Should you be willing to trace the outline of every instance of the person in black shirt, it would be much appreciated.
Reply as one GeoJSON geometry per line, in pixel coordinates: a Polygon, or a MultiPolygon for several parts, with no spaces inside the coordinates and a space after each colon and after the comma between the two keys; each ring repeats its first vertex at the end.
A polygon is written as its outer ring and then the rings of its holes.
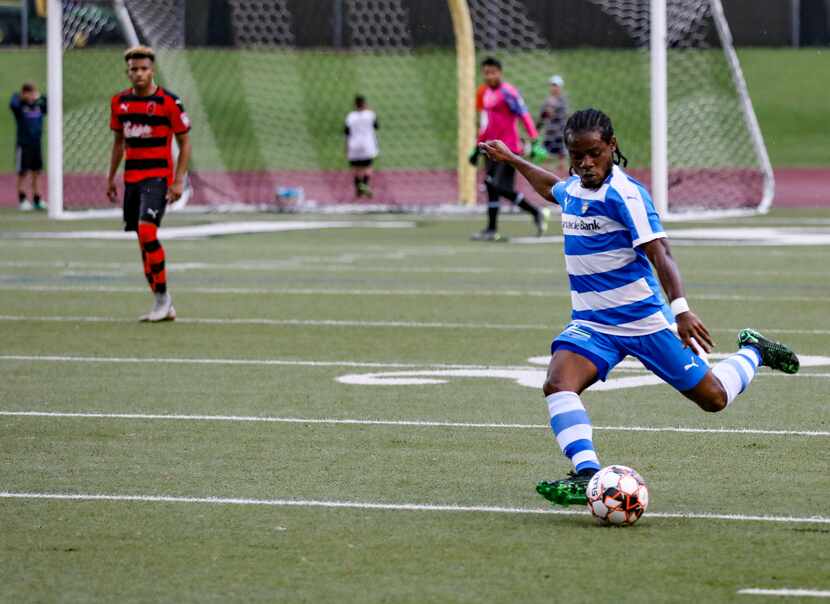
{"type": "Polygon", "coordinates": [[[542,105],[536,126],[543,139],[543,145],[551,158],[558,162],[555,166],[561,176],[567,172],[566,165],[567,149],[564,139],[564,131],[566,122],[568,118],[568,101],[563,91],[564,81],[560,75],[553,75],[549,81],[549,94],[542,105]]]}
{"type": "Polygon", "coordinates": [[[22,85],[20,92],[12,95],[10,102],[10,108],[16,120],[16,141],[15,158],[17,177],[17,186],[20,210],[45,209],[45,205],[41,199],[39,187],[39,180],[43,165],[41,145],[44,118],[47,112],[47,104],[45,96],[40,95],[35,84],[28,82],[22,85]],[[29,201],[24,190],[25,176],[31,173],[31,188],[32,200],[29,201]]]}

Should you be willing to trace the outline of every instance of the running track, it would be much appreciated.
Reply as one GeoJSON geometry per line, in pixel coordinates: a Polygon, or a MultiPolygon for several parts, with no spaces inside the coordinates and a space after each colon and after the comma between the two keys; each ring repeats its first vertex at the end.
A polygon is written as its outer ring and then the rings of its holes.
{"type": "MultiPolygon", "coordinates": [[[[354,203],[350,172],[345,171],[301,171],[220,173],[198,172],[193,175],[194,197],[191,204],[210,204],[242,200],[273,204],[275,187],[280,186],[302,186],[307,199],[327,204],[354,203]]],[[[377,173],[373,185],[376,193],[373,202],[398,206],[402,208],[445,204],[456,199],[456,184],[454,171],[420,171],[384,170],[377,173]]],[[[830,207],[830,168],[787,168],[776,170],[776,197],[773,205],[780,207],[830,207]]],[[[65,195],[68,205],[91,207],[108,207],[104,198],[105,182],[102,174],[67,174],[65,195]]],[[[730,196],[730,191],[737,191],[736,182],[746,181],[747,175],[738,171],[709,171],[703,176],[711,179],[713,195],[723,198],[730,196]]],[[[673,175],[673,190],[676,197],[694,197],[696,193],[694,183],[699,182],[700,174],[687,172],[673,175]]],[[[0,207],[16,206],[15,174],[1,173],[0,178],[0,207]]],[[[632,170],[633,175],[648,184],[648,172],[641,170],[632,170]]],[[[756,193],[760,186],[759,178],[750,177],[751,187],[756,193]]],[[[530,197],[531,191],[522,183],[522,188],[530,197]]],[[[484,194],[479,193],[479,202],[484,201],[484,194]]],[[[46,187],[45,175],[41,186],[46,187]]]]}

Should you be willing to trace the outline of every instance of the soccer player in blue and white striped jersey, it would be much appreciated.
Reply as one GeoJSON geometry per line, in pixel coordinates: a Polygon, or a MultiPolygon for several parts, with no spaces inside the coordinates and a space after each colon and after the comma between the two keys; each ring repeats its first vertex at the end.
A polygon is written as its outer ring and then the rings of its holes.
{"type": "Polygon", "coordinates": [[[660,220],[647,190],[619,166],[628,164],[618,145],[610,118],[597,109],[585,109],[570,116],[564,131],[571,162],[571,176],[564,180],[521,158],[498,140],[481,143],[480,148],[491,160],[504,162],[516,168],[542,197],[561,206],[565,261],[570,283],[573,313],[570,322],[551,345],[552,356],[544,388],[552,428],[558,444],[575,468],[566,479],[540,482],[536,490],[549,501],[564,505],[586,503],[585,487],[600,465],[593,443],[591,422],[579,395],[597,380],[605,380],[610,371],[629,354],[707,412],[723,411],[747,387],[761,364],[790,374],[799,371],[798,357],[788,348],[750,329],[741,330],[738,339],[739,351],[710,368],[698,353],[710,352],[714,344],[704,324],[689,307],[684,295],[684,286],[660,220]]]}

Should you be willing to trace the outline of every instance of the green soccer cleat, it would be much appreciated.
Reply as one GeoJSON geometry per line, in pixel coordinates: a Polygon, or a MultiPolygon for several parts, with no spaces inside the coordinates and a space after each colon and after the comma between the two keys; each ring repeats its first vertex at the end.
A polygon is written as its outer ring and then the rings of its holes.
{"type": "Polygon", "coordinates": [[[562,506],[577,505],[587,505],[588,501],[586,490],[589,482],[593,475],[586,473],[582,473],[578,474],[573,471],[569,473],[567,478],[553,481],[542,481],[537,484],[536,489],[539,494],[551,503],[562,506]]]}
{"type": "Polygon", "coordinates": [[[780,343],[767,339],[758,332],[752,329],[744,329],[740,331],[738,338],[738,345],[741,347],[750,346],[754,348],[759,352],[761,359],[761,364],[775,370],[779,370],[788,374],[794,374],[798,372],[800,365],[797,355],[788,347],[780,343]]]}

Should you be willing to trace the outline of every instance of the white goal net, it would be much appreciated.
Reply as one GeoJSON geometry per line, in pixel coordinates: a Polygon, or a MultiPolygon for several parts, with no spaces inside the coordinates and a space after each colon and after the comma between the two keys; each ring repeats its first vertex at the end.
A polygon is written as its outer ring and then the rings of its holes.
{"type": "Polygon", "coordinates": [[[272,208],[280,190],[299,191],[306,200],[326,204],[355,202],[354,189],[344,151],[344,120],[360,93],[378,114],[380,150],[374,182],[375,202],[394,207],[457,202],[454,162],[456,157],[455,58],[449,10],[410,12],[406,0],[345,0],[336,16],[329,1],[322,13],[308,2],[235,0],[211,3],[223,10],[208,24],[203,10],[184,0],[125,0],[128,25],[118,19],[109,2],[64,2],[64,208],[69,209],[106,206],[102,183],[109,163],[108,97],[129,86],[121,53],[130,42],[127,30],[133,27],[137,41],[155,47],[157,80],[181,98],[192,121],[191,204],[254,204],[272,208]],[[421,45],[413,28],[424,28],[429,21],[451,35],[442,49],[421,45]],[[123,41],[115,46],[109,38],[96,44],[98,31],[116,32],[123,41]]]}
{"type": "MultiPolygon", "coordinates": [[[[570,111],[591,106],[602,110],[612,118],[621,149],[629,161],[630,173],[650,185],[652,157],[650,130],[650,0],[589,0],[582,2],[515,0],[469,0],[479,58],[492,54],[502,61],[506,75],[524,94],[531,111],[538,113],[549,76],[560,75],[565,81],[564,89],[570,111]],[[553,31],[540,26],[544,23],[565,23],[553,31]]],[[[668,209],[671,213],[696,212],[715,214],[731,210],[766,210],[773,196],[772,172],[719,0],[666,0],[668,125],[668,209]]]]}
{"type": "MultiPolygon", "coordinates": [[[[323,204],[356,202],[343,149],[343,122],[356,94],[364,94],[379,117],[380,154],[376,166],[374,202],[400,207],[458,202],[459,121],[457,107],[456,42],[446,0],[335,0],[309,3],[298,0],[124,0],[117,2],[63,0],[63,205],[66,210],[106,206],[104,194],[111,139],[108,125],[109,97],[128,86],[121,52],[134,40],[156,48],[158,81],[182,98],[193,123],[192,204],[244,203],[272,207],[280,190],[300,192],[300,197],[323,204]]],[[[503,62],[505,79],[521,90],[532,113],[538,114],[553,73],[562,76],[570,111],[593,105],[611,116],[631,173],[649,185],[652,163],[649,51],[650,0],[467,0],[477,61],[491,54],[503,62]]],[[[765,210],[772,198],[772,174],[719,0],[667,0],[668,210],[673,213],[765,210]]]]}

